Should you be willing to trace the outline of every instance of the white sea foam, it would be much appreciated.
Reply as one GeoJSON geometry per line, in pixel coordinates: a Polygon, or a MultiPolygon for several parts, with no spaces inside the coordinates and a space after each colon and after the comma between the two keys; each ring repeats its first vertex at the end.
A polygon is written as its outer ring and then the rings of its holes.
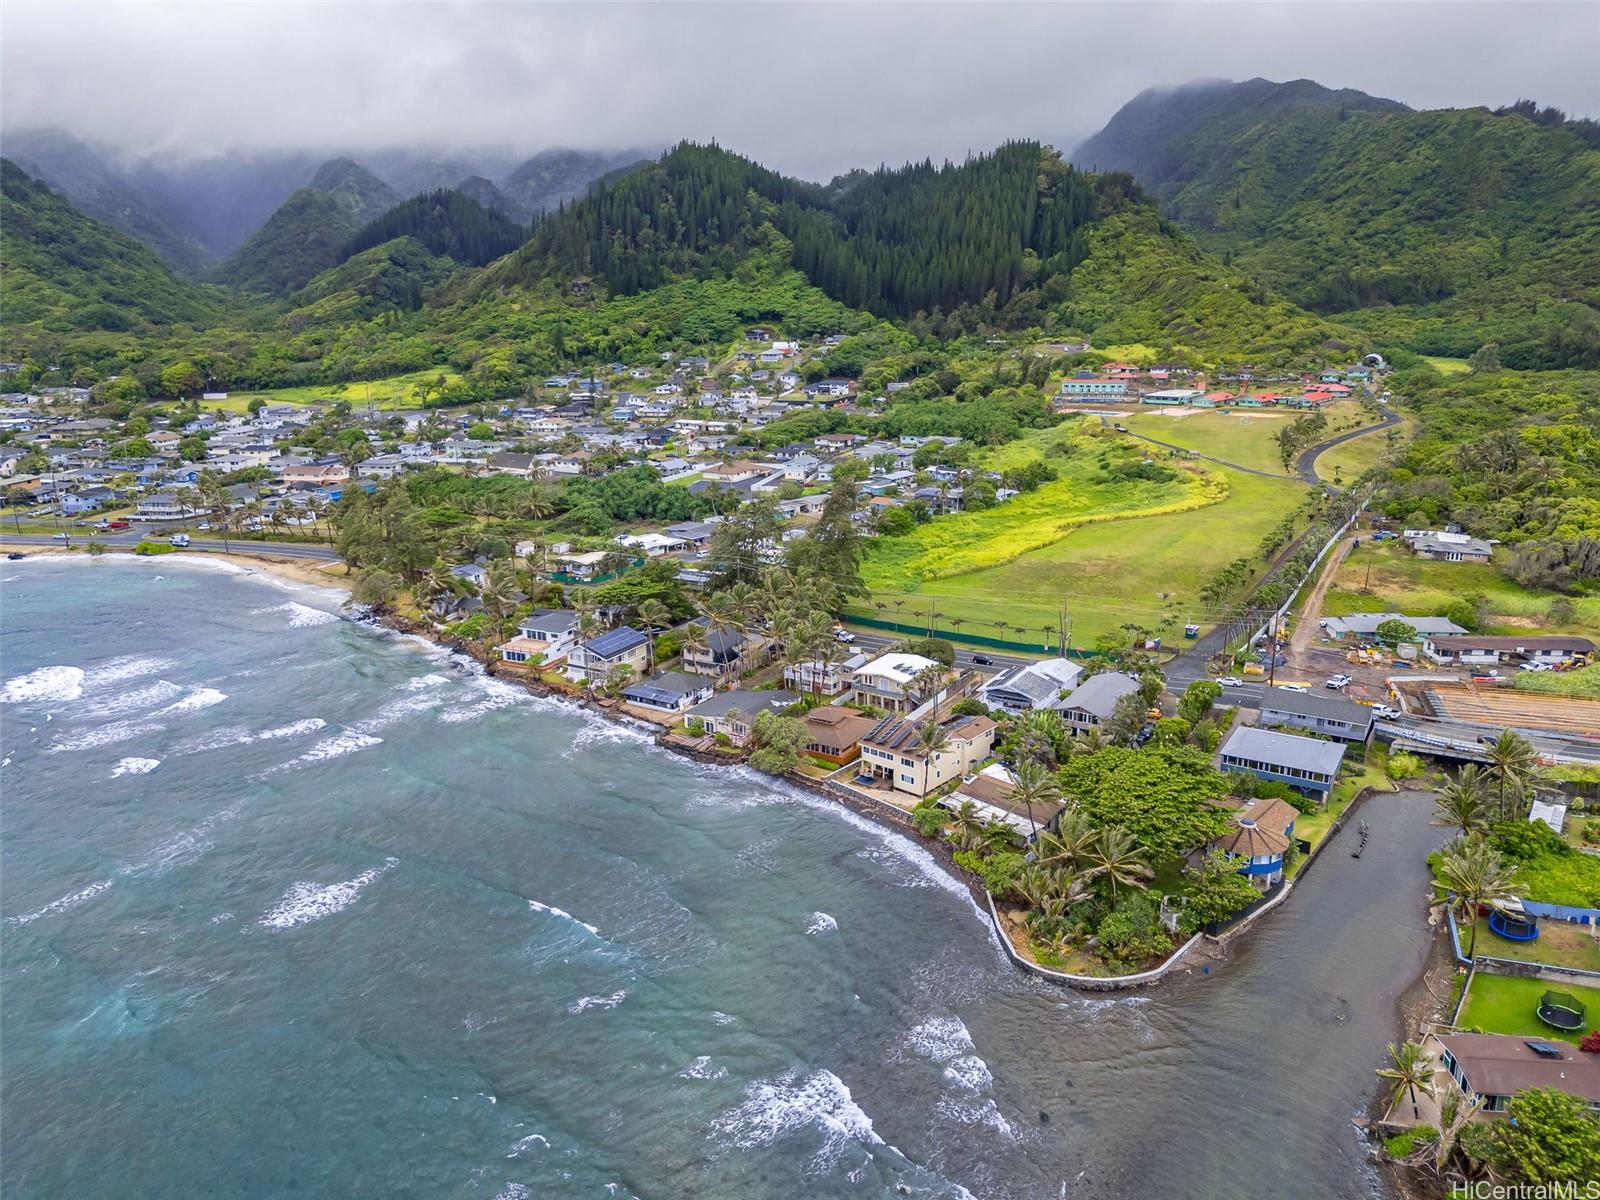
{"type": "Polygon", "coordinates": [[[530,1191],[525,1185],[514,1182],[508,1182],[494,1200],[530,1200],[530,1191]]]}
{"type": "Polygon", "coordinates": [[[86,688],[100,689],[173,669],[177,664],[174,659],[137,655],[127,655],[114,658],[89,669],[84,680],[86,688]]]}
{"type": "Polygon", "coordinates": [[[144,862],[124,870],[132,875],[153,872],[158,875],[199,860],[214,847],[213,834],[218,824],[236,818],[242,803],[235,802],[209,815],[193,826],[158,844],[144,862]]]}
{"type": "Polygon", "coordinates": [[[530,899],[528,903],[530,910],[560,917],[579,925],[591,934],[598,936],[599,930],[594,926],[577,918],[570,913],[563,909],[530,899]]]}
{"type": "Polygon", "coordinates": [[[816,911],[811,913],[806,926],[806,934],[814,936],[838,930],[837,919],[824,912],[816,911]]]}
{"type": "Polygon", "coordinates": [[[163,679],[95,702],[82,710],[81,715],[88,717],[114,717],[153,709],[172,700],[182,694],[183,689],[179,685],[163,679]]]}
{"type": "Polygon", "coordinates": [[[24,703],[63,702],[77,699],[81,694],[85,672],[79,667],[63,665],[43,667],[6,681],[0,689],[0,703],[24,703]]]}
{"type": "Polygon", "coordinates": [[[728,1072],[725,1067],[715,1066],[710,1056],[698,1056],[677,1073],[679,1078],[705,1080],[711,1080],[725,1078],[728,1072]]]}
{"type": "Polygon", "coordinates": [[[528,701],[531,697],[526,690],[498,680],[484,679],[477,682],[477,687],[483,692],[482,697],[470,704],[444,710],[437,716],[441,723],[459,723],[473,720],[490,712],[528,701]]]}
{"type": "Polygon", "coordinates": [[[351,729],[347,729],[317,742],[297,758],[281,765],[273,770],[286,770],[298,765],[313,764],[332,760],[382,743],[382,738],[351,729]]]}
{"type": "Polygon", "coordinates": [[[227,700],[226,694],[214,688],[206,687],[197,687],[179,700],[151,714],[155,717],[179,715],[202,710],[227,700]]]}
{"type": "Polygon", "coordinates": [[[148,721],[131,719],[111,722],[105,725],[61,738],[52,743],[47,752],[54,753],[79,751],[107,746],[149,735],[160,731],[161,725],[148,721]]]}
{"type": "Polygon", "coordinates": [[[209,924],[218,925],[228,923],[235,920],[235,914],[230,911],[226,911],[213,915],[209,920],[209,924]]]}
{"type": "Polygon", "coordinates": [[[974,1051],[975,1047],[969,1031],[958,1016],[934,1016],[925,1020],[907,1032],[903,1040],[905,1045],[914,1053],[939,1063],[945,1063],[974,1051]]]}
{"type": "Polygon", "coordinates": [[[715,1023],[719,1025],[728,1025],[735,1022],[737,1018],[730,1014],[719,1011],[713,1011],[712,1016],[715,1023]]]}
{"type": "Polygon", "coordinates": [[[537,1146],[549,1148],[549,1140],[539,1133],[532,1133],[518,1140],[507,1154],[506,1158],[517,1158],[537,1146]]]}
{"type": "Polygon", "coordinates": [[[961,1055],[947,1063],[944,1070],[944,1078],[954,1086],[964,1091],[978,1093],[987,1090],[993,1082],[992,1074],[984,1060],[976,1055],[961,1055]]]}
{"type": "Polygon", "coordinates": [[[113,880],[106,879],[95,882],[74,893],[59,898],[33,912],[9,918],[10,923],[17,926],[27,925],[38,919],[75,908],[105,892],[113,886],[113,880]]]}
{"type": "Polygon", "coordinates": [[[385,858],[383,866],[370,868],[351,879],[331,884],[318,884],[310,882],[297,882],[291,886],[277,904],[259,919],[260,926],[275,929],[290,929],[316,921],[344,910],[356,901],[367,886],[398,864],[398,858],[385,858]]]}
{"type": "Polygon", "coordinates": [[[306,628],[328,624],[340,620],[338,614],[291,600],[266,611],[284,612],[288,614],[288,623],[291,628],[306,628]]]}
{"type": "Polygon", "coordinates": [[[769,1146],[808,1128],[821,1135],[824,1143],[808,1163],[809,1171],[823,1171],[833,1166],[852,1144],[883,1145],[866,1113],[855,1103],[848,1088],[836,1075],[824,1069],[803,1075],[791,1071],[773,1078],[755,1081],[745,1089],[745,1102],[715,1118],[710,1127],[737,1149],[746,1150],[769,1146]]]}
{"type": "Polygon", "coordinates": [[[628,994],[627,989],[620,989],[606,996],[585,996],[568,1006],[567,1012],[574,1014],[580,1014],[592,1008],[611,1009],[615,1008],[622,1003],[628,994]]]}
{"type": "Polygon", "coordinates": [[[1020,1133],[1003,1115],[992,1098],[986,1098],[980,1101],[969,1101],[946,1097],[936,1102],[935,1111],[942,1118],[960,1124],[987,1127],[1008,1140],[1015,1141],[1020,1139],[1020,1133]]]}
{"type": "Polygon", "coordinates": [[[161,760],[152,758],[126,757],[118,762],[111,772],[113,778],[128,775],[140,775],[147,774],[159,766],[161,760]]]}
{"type": "Polygon", "coordinates": [[[313,717],[292,722],[286,725],[263,731],[256,736],[257,740],[274,740],[295,737],[318,731],[326,726],[326,720],[313,717]]]}

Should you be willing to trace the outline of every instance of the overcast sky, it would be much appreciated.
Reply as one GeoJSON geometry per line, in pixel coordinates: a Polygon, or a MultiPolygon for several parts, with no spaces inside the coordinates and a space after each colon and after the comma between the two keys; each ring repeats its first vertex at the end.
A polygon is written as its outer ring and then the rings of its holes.
{"type": "Polygon", "coordinates": [[[0,6],[0,112],[6,128],[54,126],[137,153],[204,155],[239,149],[357,150],[364,147],[497,147],[526,153],[552,146],[617,148],[711,139],[792,173],[820,179],[852,166],[963,155],[1013,137],[1036,137],[1069,151],[1142,88],[1204,77],[1314,78],[1427,107],[1504,104],[1526,95],[1578,115],[1600,116],[1600,4],[1474,3],[1081,4],[785,3],[621,4],[252,2],[89,4],[8,0],[0,6]]]}

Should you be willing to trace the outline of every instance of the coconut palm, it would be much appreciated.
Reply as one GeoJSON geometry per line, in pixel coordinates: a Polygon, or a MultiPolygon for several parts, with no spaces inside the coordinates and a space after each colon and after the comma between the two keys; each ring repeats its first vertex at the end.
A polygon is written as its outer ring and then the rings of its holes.
{"type": "Polygon", "coordinates": [[[680,648],[683,653],[693,652],[698,653],[706,650],[709,643],[709,632],[706,625],[698,621],[692,621],[684,626],[680,632],[680,648]]]}
{"type": "Polygon", "coordinates": [[[654,674],[655,664],[654,656],[656,638],[660,630],[671,623],[671,612],[662,601],[653,597],[640,602],[636,610],[636,616],[647,628],[649,639],[650,672],[654,674]]]}
{"type": "Polygon", "coordinates": [[[1155,874],[1146,861],[1145,855],[1132,834],[1122,827],[1113,826],[1104,829],[1089,852],[1090,875],[1109,879],[1114,900],[1119,884],[1142,889],[1155,874]]]}
{"type": "Polygon", "coordinates": [[[1537,770],[1538,760],[1535,750],[1526,738],[1512,730],[1506,728],[1486,750],[1490,759],[1489,775],[1496,781],[1496,820],[1514,820],[1519,814],[1514,811],[1532,783],[1537,770]]]}
{"type": "Polygon", "coordinates": [[[1441,851],[1435,884],[1444,894],[1443,904],[1463,909],[1471,919],[1467,956],[1470,960],[1474,955],[1477,924],[1476,915],[1481,906],[1492,906],[1515,897],[1514,869],[1506,865],[1492,845],[1478,835],[1453,841],[1441,851]]]}
{"type": "Polygon", "coordinates": [[[1050,709],[1035,709],[1028,712],[1017,723],[1016,754],[1021,761],[1032,761],[1054,767],[1057,763],[1056,745],[1061,744],[1070,748],[1059,714],[1050,709]]]}
{"type": "Polygon", "coordinates": [[[533,521],[548,519],[555,511],[555,504],[547,492],[542,488],[531,489],[522,500],[520,507],[522,516],[533,521]]]}
{"type": "Polygon", "coordinates": [[[1037,828],[1033,816],[1034,807],[1053,804],[1059,801],[1062,794],[1059,781],[1055,774],[1039,761],[1028,759],[1019,763],[1013,774],[1014,784],[1013,799],[1026,806],[1033,834],[1037,836],[1037,828]]]}
{"type": "Polygon", "coordinates": [[[919,726],[916,737],[918,745],[925,755],[931,757],[949,748],[949,739],[947,731],[935,719],[929,719],[919,726]]]}
{"type": "Polygon", "coordinates": [[[436,562],[419,580],[415,587],[416,597],[431,612],[439,601],[445,596],[453,594],[453,577],[442,562],[436,562]]]}
{"type": "Polygon", "coordinates": [[[946,834],[960,849],[967,850],[977,849],[983,845],[985,821],[972,800],[962,800],[953,813],[952,819],[946,834]]]}
{"type": "Polygon", "coordinates": [[[1440,788],[1434,799],[1435,809],[1434,824],[1457,828],[1464,837],[1483,827],[1486,816],[1487,781],[1475,763],[1462,768],[1457,777],[1440,788]]]}
{"type": "Polygon", "coordinates": [[[1036,841],[1035,848],[1036,861],[1048,867],[1074,872],[1086,864],[1099,838],[1099,831],[1093,827],[1082,812],[1070,807],[1062,813],[1054,830],[1041,834],[1036,841]]]}
{"type": "Polygon", "coordinates": [[[1417,1095],[1419,1091],[1430,1097],[1436,1095],[1433,1080],[1433,1057],[1424,1053],[1420,1044],[1408,1041],[1399,1045],[1390,1042],[1388,1049],[1391,1066],[1376,1069],[1377,1076],[1390,1082],[1390,1105],[1398,1103],[1403,1096],[1409,1095],[1412,1104],[1414,1120],[1421,1121],[1417,1095]]]}

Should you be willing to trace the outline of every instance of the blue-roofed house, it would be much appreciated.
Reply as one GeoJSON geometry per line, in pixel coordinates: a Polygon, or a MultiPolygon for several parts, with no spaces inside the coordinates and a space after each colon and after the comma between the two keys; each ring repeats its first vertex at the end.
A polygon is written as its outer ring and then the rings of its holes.
{"type": "Polygon", "coordinates": [[[601,634],[577,645],[568,655],[566,674],[572,681],[599,684],[624,669],[637,676],[645,671],[649,658],[650,638],[640,631],[624,626],[601,634]]]}
{"type": "Polygon", "coordinates": [[[638,681],[626,687],[621,694],[624,702],[663,713],[681,713],[711,698],[715,689],[707,679],[678,672],[663,672],[638,681]]]}
{"type": "Polygon", "coordinates": [[[1324,801],[1331,790],[1346,750],[1346,744],[1271,731],[1249,726],[1241,726],[1232,733],[1221,749],[1220,766],[1224,772],[1235,771],[1247,773],[1263,779],[1280,781],[1324,801]]]}

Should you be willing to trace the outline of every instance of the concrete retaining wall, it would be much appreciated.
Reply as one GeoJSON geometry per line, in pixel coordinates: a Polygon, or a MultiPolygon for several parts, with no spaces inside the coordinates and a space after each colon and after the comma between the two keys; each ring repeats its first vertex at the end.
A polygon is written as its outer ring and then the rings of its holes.
{"type": "Polygon", "coordinates": [[[1158,967],[1138,974],[1105,977],[1077,975],[1050,969],[1028,959],[1017,952],[999,915],[991,895],[988,899],[988,907],[1002,945],[1011,959],[1017,966],[1033,975],[1064,985],[1086,990],[1113,991],[1137,987],[1159,981],[1180,963],[1189,951],[1205,938],[1204,934],[1196,933],[1158,967]]]}

